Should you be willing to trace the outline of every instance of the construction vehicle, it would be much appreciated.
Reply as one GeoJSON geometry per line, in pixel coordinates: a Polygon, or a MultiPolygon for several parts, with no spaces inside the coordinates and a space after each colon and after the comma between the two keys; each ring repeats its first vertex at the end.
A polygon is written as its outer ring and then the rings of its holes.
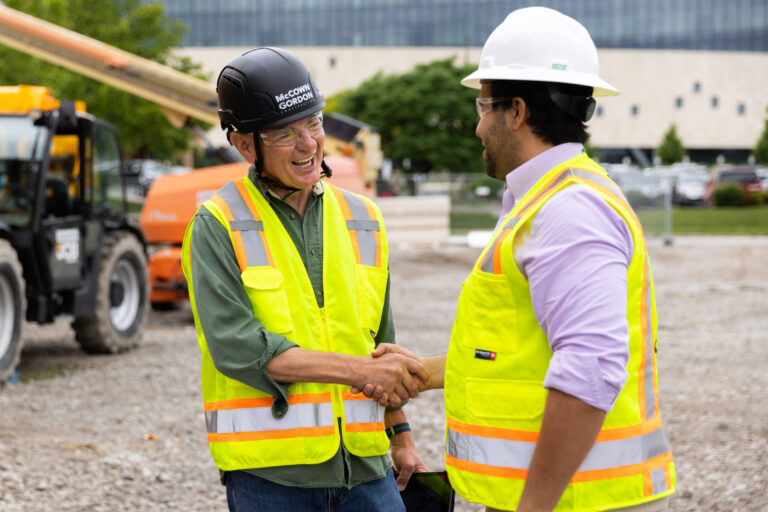
{"type": "Polygon", "coordinates": [[[140,339],[147,315],[146,241],[138,225],[129,217],[125,194],[122,158],[117,133],[113,126],[88,114],[83,102],[57,101],[46,87],[24,86],[0,87],[0,383],[12,377],[21,352],[23,320],[43,324],[52,322],[61,315],[71,315],[75,338],[83,350],[90,353],[116,353],[132,348],[140,339]]]}
{"type": "Polygon", "coordinates": [[[375,127],[352,118],[336,113],[324,112],[324,130],[326,135],[324,149],[326,156],[346,156],[356,159],[360,169],[360,178],[369,195],[375,193],[375,187],[383,162],[383,154],[381,150],[381,138],[375,127]]]}
{"type": "MultiPolygon", "coordinates": [[[[215,88],[207,82],[5,6],[0,3],[0,43],[66,68],[148,100],[160,106],[171,124],[179,128],[190,127],[199,141],[210,144],[204,132],[189,122],[192,117],[218,126],[217,99],[215,88]]],[[[186,298],[186,285],[180,273],[176,251],[182,241],[183,229],[200,203],[199,198],[219,188],[229,179],[231,168],[239,177],[246,173],[247,166],[242,162],[226,169],[195,171],[183,181],[192,199],[178,204],[191,205],[173,211],[163,204],[165,185],[160,186],[156,193],[149,192],[140,223],[153,247],[149,260],[151,303],[155,309],[166,309],[186,298]],[[205,176],[210,176],[219,186],[213,186],[205,176]]],[[[325,114],[324,126],[326,134],[325,153],[329,158],[340,157],[331,165],[335,172],[333,181],[350,190],[371,196],[375,195],[375,184],[382,161],[379,135],[372,126],[338,114],[325,114]]],[[[222,147],[215,151],[222,161],[235,162],[240,158],[232,148],[222,147]]],[[[159,183],[177,182],[161,177],[159,183]]]]}

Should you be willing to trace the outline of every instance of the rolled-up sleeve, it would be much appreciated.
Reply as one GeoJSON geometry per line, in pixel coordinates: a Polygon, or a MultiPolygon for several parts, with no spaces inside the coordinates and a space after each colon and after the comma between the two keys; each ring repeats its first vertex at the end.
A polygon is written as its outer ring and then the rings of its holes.
{"type": "Polygon", "coordinates": [[[547,338],[553,353],[544,382],[545,387],[559,390],[602,410],[609,411],[624,385],[628,374],[626,368],[629,356],[629,337],[627,317],[627,270],[634,250],[631,232],[622,217],[595,192],[583,185],[572,185],[556,194],[541,208],[517,243],[515,257],[518,266],[528,278],[535,315],[547,338]]]}
{"type": "Polygon", "coordinates": [[[205,337],[207,347],[216,369],[223,374],[275,397],[273,411],[284,410],[287,406],[289,384],[276,383],[266,370],[266,366],[273,358],[289,348],[299,346],[281,335],[267,331],[261,321],[254,316],[252,306],[241,282],[240,271],[226,228],[202,207],[194,219],[189,240],[191,281],[195,300],[197,319],[205,337]]]}

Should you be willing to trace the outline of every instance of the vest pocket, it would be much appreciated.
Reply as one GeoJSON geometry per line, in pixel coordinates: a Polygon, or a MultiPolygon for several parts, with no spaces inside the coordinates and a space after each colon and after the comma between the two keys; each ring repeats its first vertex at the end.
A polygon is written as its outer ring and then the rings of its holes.
{"type": "Polygon", "coordinates": [[[282,273],[273,267],[248,267],[242,272],[241,277],[245,290],[251,301],[256,319],[263,323],[266,329],[271,332],[283,334],[293,331],[293,325],[282,273]]]}
{"type": "Polygon", "coordinates": [[[506,276],[490,274],[475,269],[464,283],[457,308],[457,318],[454,324],[454,336],[464,346],[473,350],[480,350],[497,353],[514,353],[518,351],[517,330],[517,315],[514,298],[506,276]]]}
{"type": "Polygon", "coordinates": [[[547,390],[540,381],[490,379],[467,377],[466,382],[466,408],[474,416],[479,418],[529,420],[539,420],[543,415],[547,394],[547,390]]]}
{"type": "Polygon", "coordinates": [[[356,269],[358,304],[358,311],[360,326],[372,341],[371,332],[375,333],[378,331],[381,321],[382,311],[388,276],[388,272],[386,269],[357,264],[356,269]]]}

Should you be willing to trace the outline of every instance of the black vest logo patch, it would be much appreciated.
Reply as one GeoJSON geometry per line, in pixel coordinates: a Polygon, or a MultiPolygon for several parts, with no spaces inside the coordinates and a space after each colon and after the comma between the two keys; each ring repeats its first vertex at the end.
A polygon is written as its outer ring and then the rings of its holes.
{"type": "Polygon", "coordinates": [[[496,359],[496,352],[493,352],[484,350],[476,349],[475,352],[475,358],[487,360],[491,360],[492,361],[496,359]]]}

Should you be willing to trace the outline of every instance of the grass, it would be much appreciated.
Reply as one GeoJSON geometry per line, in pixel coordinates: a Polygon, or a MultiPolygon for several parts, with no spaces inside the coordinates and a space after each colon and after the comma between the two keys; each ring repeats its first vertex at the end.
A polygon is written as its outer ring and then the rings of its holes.
{"type": "MultiPolygon", "coordinates": [[[[755,206],[712,208],[675,208],[672,213],[673,235],[689,234],[746,235],[768,235],[768,205],[755,206]]],[[[451,211],[450,220],[451,233],[455,235],[462,235],[471,230],[485,230],[492,229],[496,224],[497,216],[491,213],[477,212],[451,211]]],[[[647,234],[662,234],[664,230],[664,209],[638,210],[638,216],[647,234]]]]}
{"type": "MultiPolygon", "coordinates": [[[[710,208],[674,208],[672,214],[673,235],[685,234],[750,235],[768,235],[768,205],[755,206],[710,208]]],[[[641,211],[637,212],[641,222],[646,229],[653,232],[662,232],[664,224],[664,213],[662,209],[641,211]]]]}

